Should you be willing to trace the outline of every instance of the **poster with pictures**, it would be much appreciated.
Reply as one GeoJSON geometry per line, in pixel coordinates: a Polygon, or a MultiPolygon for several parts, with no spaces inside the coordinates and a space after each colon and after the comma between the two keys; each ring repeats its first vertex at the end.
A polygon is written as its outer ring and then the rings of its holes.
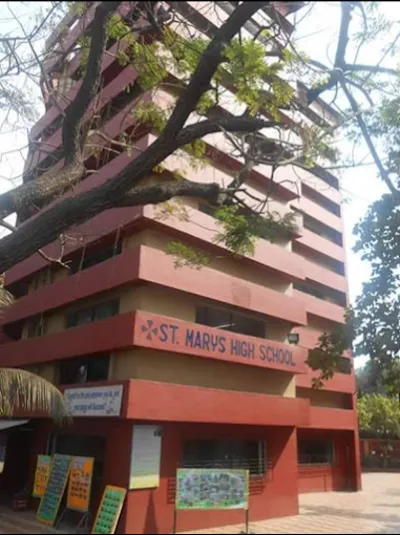
{"type": "Polygon", "coordinates": [[[225,509],[248,509],[248,484],[249,478],[247,470],[182,469],[177,471],[176,509],[212,509],[216,510],[225,509]]]}
{"type": "Polygon", "coordinates": [[[37,512],[37,518],[41,523],[53,526],[56,520],[61,501],[63,497],[69,476],[71,460],[71,456],[65,455],[55,454],[52,461],[49,478],[37,512]]]}

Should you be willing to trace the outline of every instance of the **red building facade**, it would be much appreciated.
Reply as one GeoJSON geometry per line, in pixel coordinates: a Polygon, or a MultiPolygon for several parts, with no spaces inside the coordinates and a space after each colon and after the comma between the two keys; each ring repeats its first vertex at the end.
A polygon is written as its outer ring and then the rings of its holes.
{"type": "MultiPolygon", "coordinates": [[[[211,239],[217,223],[204,205],[188,199],[189,221],[160,218],[155,207],[111,209],[72,230],[64,259],[71,262],[71,270],[49,264],[37,254],[9,270],[5,284],[19,298],[3,319],[0,365],[21,367],[42,375],[79,400],[108,388],[121,398],[108,411],[100,406],[87,412],[77,403],[72,426],[58,429],[46,418],[32,417],[30,442],[17,432],[10,437],[14,447],[8,449],[2,484],[12,484],[20,457],[25,459],[18,482],[32,476],[38,454],[55,452],[96,457],[92,502],[94,511],[106,483],[130,489],[118,530],[123,533],[172,532],[176,470],[182,467],[246,467],[250,469],[250,520],[297,514],[300,492],[360,489],[359,451],[354,378],[351,355],[343,355],[342,369],[320,390],[311,389],[313,374],[306,364],[308,350],[315,345],[320,334],[344,322],[344,308],[348,301],[340,192],[337,179],[322,170],[317,174],[303,172],[300,191],[285,182],[275,188],[272,207],[283,213],[296,210],[299,229],[285,242],[274,244],[260,238],[253,257],[233,258],[211,239]],[[162,431],[159,483],[155,488],[130,488],[131,461],[135,434],[142,425],[153,425],[162,431]],[[177,239],[211,254],[214,260],[200,271],[187,267],[176,268],[173,258],[165,253],[169,242],[177,239]],[[298,345],[288,344],[289,333],[299,333],[298,345]]],[[[102,86],[98,101],[100,109],[107,108],[103,128],[109,139],[130,131],[134,120],[129,111],[134,104],[125,94],[126,86],[138,77],[132,66],[122,67],[111,53],[104,57],[102,86]]],[[[75,187],[80,193],[111,178],[155,138],[148,131],[135,141],[134,153],[101,158],[97,170],[75,187]]],[[[221,157],[200,171],[187,171],[194,180],[222,180],[230,177],[241,164],[221,151],[215,138],[205,139],[208,148],[221,157]]],[[[243,522],[241,512],[227,511],[208,514],[197,512],[179,513],[179,531],[243,522]]],[[[54,150],[61,145],[60,108],[51,105],[31,131],[32,138],[46,143],[54,150]]],[[[72,14],[63,22],[70,27],[63,46],[68,51],[91,22],[95,5],[77,25],[72,14]]],[[[31,169],[61,164],[56,156],[51,164],[48,149],[30,154],[31,169]]],[[[258,165],[251,174],[249,187],[261,192],[269,180],[266,169],[258,165]]],[[[71,57],[66,71],[74,82],[66,95],[70,98],[77,92],[79,57],[71,57]]],[[[202,2],[191,2],[190,16],[201,22],[206,16],[202,2]]],[[[56,254],[57,242],[45,248],[48,255],[56,254]]],[[[167,169],[177,168],[173,156],[166,161],[167,169]]],[[[283,175],[293,179],[295,171],[287,166],[283,175]]],[[[87,155],[86,166],[94,165],[91,153],[87,155]]],[[[171,98],[166,91],[159,97],[162,102],[171,98]]],[[[47,43],[54,46],[56,34],[47,43]]]]}

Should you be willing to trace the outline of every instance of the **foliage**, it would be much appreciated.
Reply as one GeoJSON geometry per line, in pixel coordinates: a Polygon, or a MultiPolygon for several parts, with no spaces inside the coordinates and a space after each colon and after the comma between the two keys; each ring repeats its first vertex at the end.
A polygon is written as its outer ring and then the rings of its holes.
{"type": "Polygon", "coordinates": [[[39,376],[26,371],[12,368],[0,368],[0,414],[1,418],[13,416],[16,411],[43,413],[47,414],[59,423],[70,421],[70,414],[63,395],[58,389],[49,382],[39,376]]]}
{"type": "Polygon", "coordinates": [[[320,335],[317,346],[309,351],[307,362],[311,369],[320,371],[319,376],[313,378],[313,387],[320,388],[326,380],[330,379],[339,368],[340,359],[345,351],[351,350],[355,334],[354,317],[354,310],[350,307],[346,310],[345,317],[345,324],[336,326],[329,332],[325,332],[320,335]]]}
{"type": "Polygon", "coordinates": [[[378,394],[367,394],[358,399],[357,407],[358,413],[360,431],[369,436],[384,438],[400,438],[400,405],[397,399],[378,394]]]}

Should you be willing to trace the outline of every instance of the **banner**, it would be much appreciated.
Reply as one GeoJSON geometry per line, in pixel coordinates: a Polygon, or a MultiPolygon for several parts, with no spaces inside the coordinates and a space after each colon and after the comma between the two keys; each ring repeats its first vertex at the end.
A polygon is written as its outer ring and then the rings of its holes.
{"type": "Polygon", "coordinates": [[[68,479],[71,461],[71,456],[55,454],[52,461],[50,473],[47,485],[43,494],[39,508],[37,512],[37,519],[43,523],[52,526],[55,522],[62,499],[64,494],[68,479]]]}
{"type": "Polygon", "coordinates": [[[32,496],[36,498],[40,498],[43,496],[49,477],[51,466],[52,461],[51,456],[47,455],[38,455],[37,465],[36,468],[32,496]]]}
{"type": "Polygon", "coordinates": [[[123,488],[111,486],[107,485],[105,489],[103,495],[92,530],[91,534],[114,534],[118,523],[127,491],[123,488]]]}
{"type": "Polygon", "coordinates": [[[135,425],[133,428],[133,435],[131,451],[130,477],[129,484],[129,490],[136,489],[157,488],[160,483],[161,444],[162,440],[162,429],[158,426],[135,425]]]}
{"type": "Polygon", "coordinates": [[[72,416],[99,417],[117,417],[120,415],[123,395],[123,385],[110,385],[112,386],[90,387],[66,389],[64,393],[65,400],[72,416]]]}
{"type": "Polygon", "coordinates": [[[182,469],[177,471],[176,509],[212,509],[216,510],[225,509],[248,509],[248,488],[249,474],[247,470],[182,469]]]}
{"type": "Polygon", "coordinates": [[[93,474],[94,458],[84,457],[72,457],[69,478],[67,500],[67,508],[73,510],[81,512],[86,512],[89,510],[89,506],[91,491],[91,487],[93,474]]]}

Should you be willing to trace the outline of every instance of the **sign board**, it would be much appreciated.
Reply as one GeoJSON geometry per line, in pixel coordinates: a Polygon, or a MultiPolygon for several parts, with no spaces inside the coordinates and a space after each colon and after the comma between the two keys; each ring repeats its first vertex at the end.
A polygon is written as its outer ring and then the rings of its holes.
{"type": "Polygon", "coordinates": [[[70,469],[71,456],[55,454],[52,461],[48,482],[42,497],[40,505],[37,514],[37,519],[43,523],[52,526],[56,520],[61,501],[63,497],[67,483],[70,469]]]}
{"type": "Polygon", "coordinates": [[[103,417],[117,417],[120,415],[123,395],[123,385],[116,385],[114,386],[94,387],[70,389],[65,389],[64,396],[67,404],[70,410],[72,416],[103,417]]]}
{"type": "Polygon", "coordinates": [[[201,509],[205,510],[210,509],[218,510],[225,509],[248,509],[248,492],[249,476],[247,470],[230,470],[182,469],[177,471],[176,509],[201,509]]]}
{"type": "Polygon", "coordinates": [[[161,444],[162,443],[161,428],[158,426],[135,425],[133,428],[133,435],[131,453],[130,476],[129,489],[136,489],[157,488],[160,483],[161,444]]]}
{"type": "Polygon", "coordinates": [[[34,498],[40,498],[43,496],[49,477],[51,466],[52,458],[48,455],[38,455],[38,458],[36,467],[35,476],[32,494],[34,498]]]}
{"type": "Polygon", "coordinates": [[[70,471],[67,496],[67,508],[73,510],[81,512],[86,512],[89,510],[89,506],[91,491],[92,478],[93,474],[94,458],[84,457],[72,457],[70,471]]]}
{"type": "Polygon", "coordinates": [[[127,491],[123,488],[108,485],[105,489],[103,495],[92,530],[91,534],[114,534],[118,523],[127,491]]]}
{"type": "Polygon", "coordinates": [[[272,368],[297,373],[305,373],[306,369],[305,365],[306,353],[304,349],[275,341],[237,334],[219,329],[156,316],[138,311],[136,318],[134,337],[134,343],[138,346],[186,354],[267,368],[272,368]]]}

